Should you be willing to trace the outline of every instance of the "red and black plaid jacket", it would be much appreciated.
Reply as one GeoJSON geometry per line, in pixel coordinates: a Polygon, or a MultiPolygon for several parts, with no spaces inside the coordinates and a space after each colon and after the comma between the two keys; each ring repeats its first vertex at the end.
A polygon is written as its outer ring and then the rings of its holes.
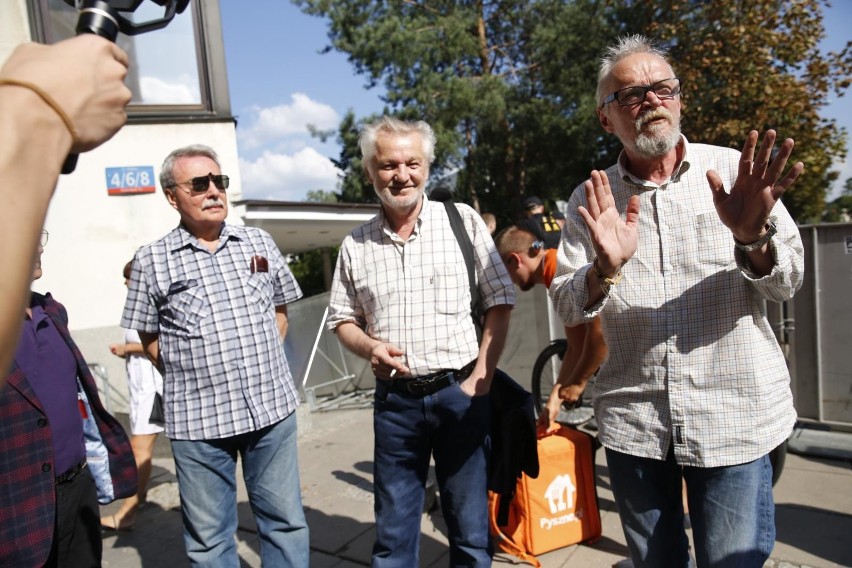
{"type": "MultiPolygon", "coordinates": [[[[5,385],[0,388],[0,566],[42,566],[47,559],[53,542],[55,515],[55,476],[62,472],[55,472],[50,426],[40,403],[21,369],[13,362],[5,385]]],[[[67,327],[67,314],[63,306],[50,297],[32,293],[41,303],[76,359],[77,371],[109,454],[110,469],[117,497],[129,497],[137,491],[137,471],[129,440],[121,425],[104,408],[97,393],[97,386],[81,353],[72,339],[67,327]]]]}

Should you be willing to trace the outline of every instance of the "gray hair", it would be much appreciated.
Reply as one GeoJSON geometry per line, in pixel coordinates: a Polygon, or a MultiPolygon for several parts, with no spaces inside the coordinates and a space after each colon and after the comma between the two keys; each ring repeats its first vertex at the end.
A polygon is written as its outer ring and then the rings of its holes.
{"type": "Polygon", "coordinates": [[[165,159],[162,165],[159,178],[161,186],[164,192],[171,188],[175,187],[179,183],[174,177],[173,171],[177,161],[182,158],[193,157],[205,157],[211,159],[221,170],[221,165],[218,155],[211,147],[201,144],[195,144],[176,149],[171,152],[165,159]]]}
{"type": "Polygon", "coordinates": [[[378,120],[363,127],[359,136],[359,142],[364,168],[368,167],[376,152],[376,144],[377,138],[380,133],[399,135],[405,135],[416,133],[421,136],[422,144],[422,150],[429,165],[434,161],[434,150],[436,142],[436,137],[432,128],[424,121],[408,122],[389,116],[384,116],[378,120]]]}
{"type": "Polygon", "coordinates": [[[603,92],[604,84],[609,77],[615,65],[620,61],[629,56],[640,53],[646,53],[658,56],[670,65],[667,52],[663,49],[658,47],[646,36],[636,34],[632,35],[619,37],[616,44],[608,47],[601,59],[596,92],[596,98],[598,107],[608,94],[603,92]]]}

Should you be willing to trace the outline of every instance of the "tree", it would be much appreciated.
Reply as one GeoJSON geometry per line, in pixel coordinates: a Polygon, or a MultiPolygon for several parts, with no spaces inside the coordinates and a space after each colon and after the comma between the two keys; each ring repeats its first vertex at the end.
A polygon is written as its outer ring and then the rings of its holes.
{"type": "Polygon", "coordinates": [[[603,38],[603,21],[594,1],[569,3],[553,0],[474,0],[434,0],[429,2],[361,0],[338,2],[330,0],[296,0],[306,13],[328,17],[331,48],[347,53],[356,70],[367,77],[368,86],[384,83],[388,111],[402,118],[427,120],[435,130],[438,140],[432,177],[458,170],[457,199],[466,200],[477,209],[492,211],[504,222],[513,218],[524,196],[533,192],[544,198],[566,195],[588,172],[591,157],[598,152],[601,145],[584,143],[599,136],[592,111],[594,78],[587,70],[602,42],[586,38],[603,38]],[[560,76],[581,87],[566,100],[562,84],[556,93],[548,88],[560,76]],[[582,164],[582,171],[566,175],[566,164],[582,164]],[[574,42],[561,42],[566,33],[574,42]]]}
{"type": "MultiPolygon", "coordinates": [[[[805,162],[806,174],[783,199],[793,215],[800,221],[818,218],[823,209],[826,190],[838,174],[830,170],[832,162],[845,157],[845,132],[833,122],[819,117],[830,92],[841,94],[849,85],[852,72],[852,41],[841,53],[821,55],[817,45],[823,34],[821,1],[742,0],[639,2],[632,0],[354,0],[294,0],[306,13],[328,17],[330,47],[347,54],[356,71],[366,76],[368,86],[385,85],[387,111],[403,118],[428,120],[439,137],[432,177],[456,171],[456,196],[480,210],[496,213],[500,224],[513,220],[525,195],[566,199],[592,168],[605,168],[614,162],[620,147],[617,140],[603,132],[594,113],[598,57],[620,35],[639,32],[657,38],[671,50],[673,64],[684,82],[684,132],[692,140],[740,148],[748,130],[773,128],[796,141],[795,159],[805,162]]],[[[368,192],[350,180],[355,169],[346,170],[343,195],[363,198],[368,192]]],[[[355,118],[348,115],[340,135],[354,136],[355,118]]],[[[358,150],[350,139],[346,157],[352,166],[358,150]]]]}
{"type": "Polygon", "coordinates": [[[783,197],[784,204],[799,223],[818,220],[824,208],[826,194],[839,173],[831,170],[833,161],[842,161],[846,154],[846,132],[832,120],[820,118],[831,91],[840,96],[849,87],[852,70],[852,41],[839,53],[820,54],[819,43],[825,34],[822,22],[822,8],[825,3],[817,0],[765,0],[696,2],[692,0],[669,0],[661,3],[613,1],[612,22],[624,33],[642,33],[658,38],[669,49],[674,68],[682,80],[684,109],[682,127],[688,139],[740,149],[748,131],[775,129],[781,138],[793,138],[796,143],[793,160],[805,162],[805,173],[783,197]]]}
{"type": "Polygon", "coordinates": [[[378,198],[364,174],[360,150],[358,146],[358,137],[360,129],[364,121],[357,121],[353,112],[349,110],[344,117],[338,129],[338,141],[341,147],[339,159],[331,159],[335,166],[344,173],[339,186],[338,201],[348,203],[378,203],[378,198]]]}
{"type": "Polygon", "coordinates": [[[847,178],[844,184],[843,194],[828,204],[822,218],[823,221],[830,222],[849,222],[850,215],[852,215],[852,178],[847,178]]]}

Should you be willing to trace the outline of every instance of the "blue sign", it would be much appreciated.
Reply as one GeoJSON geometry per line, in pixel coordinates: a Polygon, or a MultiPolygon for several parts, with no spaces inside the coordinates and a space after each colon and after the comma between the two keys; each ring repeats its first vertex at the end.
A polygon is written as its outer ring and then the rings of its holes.
{"type": "Polygon", "coordinates": [[[112,167],[106,168],[106,180],[109,195],[120,195],[154,193],[156,190],[153,166],[131,166],[129,167],[112,167]]]}

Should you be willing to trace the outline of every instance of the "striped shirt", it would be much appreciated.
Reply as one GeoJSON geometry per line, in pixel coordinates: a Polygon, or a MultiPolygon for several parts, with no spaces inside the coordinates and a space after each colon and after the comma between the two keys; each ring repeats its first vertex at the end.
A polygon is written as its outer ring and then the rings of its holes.
{"type": "Polygon", "coordinates": [[[122,327],[158,335],[160,355],[164,366],[164,406],[167,434],[170,438],[194,440],[223,438],[257,430],[276,423],[290,415],[298,405],[297,391],[285,356],[274,308],[301,298],[301,291],[273,240],[267,233],[255,228],[223,224],[217,249],[211,252],[180,226],[158,241],[140,248],[134,259],[127,299],[121,323],[122,327]],[[268,271],[252,270],[252,260],[256,255],[268,259],[268,271]]]}
{"type": "MultiPolygon", "coordinates": [[[[403,363],[411,369],[411,376],[421,376],[450,368],[459,369],[477,357],[479,348],[470,310],[471,297],[467,270],[460,247],[452,231],[443,203],[425,200],[412,235],[405,242],[387,226],[383,211],[344,238],[339,254],[331,292],[328,326],[332,331],[343,322],[352,322],[362,328],[372,338],[395,345],[405,352],[403,363]]],[[[484,223],[476,212],[465,204],[457,206],[474,247],[475,267],[483,312],[495,305],[515,305],[514,287],[484,223]]]]}
{"type": "Polygon", "coordinates": [[[735,248],[731,231],[720,222],[705,174],[710,168],[719,173],[728,192],[736,178],[740,153],[735,150],[689,143],[683,138],[684,158],[669,180],[660,185],[636,179],[625,170],[623,152],[617,164],[607,170],[616,206],[623,213],[630,195],[640,196],[638,251],[622,269],[623,280],[612,288],[611,296],[584,312],[588,296],[585,279],[594,255],[586,227],[576,208],[587,203],[582,185],[575,190],[569,201],[569,209],[558,258],[559,266],[550,293],[563,320],[574,325],[600,314],[609,355],[596,380],[595,406],[602,444],[614,450],[641,457],[664,459],[671,443],[678,463],[689,466],[712,467],[746,463],[768,453],[787,438],[796,419],[785,358],[762,311],[762,300],[783,301],[791,298],[802,284],[804,272],[803,248],[797,227],[780,201],[773,210],[779,232],[769,242],[776,263],[769,275],[760,278],[750,271],[747,256],[735,248]]]}

